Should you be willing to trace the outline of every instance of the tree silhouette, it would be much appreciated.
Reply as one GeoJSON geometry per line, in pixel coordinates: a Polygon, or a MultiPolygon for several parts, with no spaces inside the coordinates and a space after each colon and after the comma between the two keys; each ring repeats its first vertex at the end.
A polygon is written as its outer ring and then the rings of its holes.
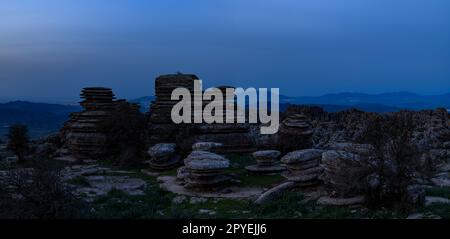
{"type": "Polygon", "coordinates": [[[28,149],[29,138],[28,135],[28,130],[26,126],[22,125],[12,125],[9,129],[8,136],[7,134],[8,140],[7,149],[13,152],[18,158],[18,163],[23,163],[25,160],[25,155],[28,149]]]}

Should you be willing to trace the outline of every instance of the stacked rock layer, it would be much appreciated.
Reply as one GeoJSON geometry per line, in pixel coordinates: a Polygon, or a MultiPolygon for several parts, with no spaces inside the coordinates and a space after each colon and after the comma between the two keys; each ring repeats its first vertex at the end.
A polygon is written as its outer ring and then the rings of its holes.
{"type": "MultiPolygon", "coordinates": [[[[226,101],[225,94],[226,96],[227,89],[234,93],[234,87],[228,86],[215,87],[220,90],[224,97],[223,100],[223,123],[203,124],[199,125],[196,129],[197,133],[196,141],[208,141],[219,142],[224,145],[220,149],[220,153],[249,153],[255,150],[253,141],[250,132],[250,124],[246,123],[237,123],[238,107],[234,99],[232,102],[226,101]],[[226,123],[227,115],[233,115],[233,123],[226,123]]],[[[203,101],[203,107],[210,103],[210,101],[203,101]]]]}
{"type": "Polygon", "coordinates": [[[171,75],[163,75],[158,77],[155,81],[155,98],[150,107],[150,119],[149,123],[150,141],[151,143],[172,142],[176,142],[177,136],[181,133],[182,125],[178,125],[174,124],[171,118],[171,111],[174,105],[180,101],[175,100],[171,100],[171,93],[177,88],[184,88],[189,90],[192,96],[194,92],[194,80],[198,79],[196,75],[178,74],[173,74],[171,75]]]}
{"type": "MultiPolygon", "coordinates": [[[[155,80],[155,92],[156,98],[152,103],[150,107],[150,122],[149,126],[150,138],[150,143],[162,143],[160,142],[170,143],[174,142],[185,150],[182,145],[190,145],[194,142],[216,142],[224,144],[219,153],[238,153],[254,151],[252,139],[250,135],[250,125],[233,123],[232,124],[220,123],[213,123],[209,124],[205,123],[189,124],[174,124],[171,118],[171,111],[174,105],[178,103],[178,100],[171,100],[172,91],[178,88],[186,88],[191,94],[192,100],[194,100],[194,83],[199,77],[189,74],[173,74],[160,76],[155,80]]],[[[236,111],[235,102],[224,102],[224,110],[225,108],[224,119],[227,112],[236,111]]],[[[211,101],[203,100],[202,105],[203,109],[211,101]]],[[[192,117],[196,114],[203,112],[195,112],[193,107],[191,111],[192,117]]],[[[231,87],[218,87],[222,92],[231,87]]]]}
{"type": "Polygon", "coordinates": [[[320,176],[329,190],[331,195],[335,197],[344,198],[358,196],[362,194],[366,185],[365,183],[367,179],[368,175],[371,170],[370,166],[371,164],[371,156],[373,152],[373,146],[366,144],[342,143],[337,143],[330,146],[330,150],[325,151],[322,156],[322,165],[324,168],[324,173],[320,176]]]}
{"type": "Polygon", "coordinates": [[[316,185],[320,182],[319,178],[323,171],[323,169],[321,166],[321,161],[323,150],[315,149],[305,149],[291,152],[286,155],[282,157],[281,162],[285,163],[287,167],[288,171],[282,174],[289,180],[297,183],[301,186],[311,186],[316,185]]]}
{"type": "Polygon", "coordinates": [[[84,100],[79,104],[83,107],[83,111],[72,115],[68,125],[66,125],[66,142],[69,149],[74,156],[80,159],[93,159],[105,152],[104,148],[106,140],[105,135],[99,131],[99,125],[104,119],[110,115],[115,106],[114,99],[114,95],[111,89],[99,87],[92,87],[90,88],[84,88],[82,91],[81,96],[84,100]]]}
{"type": "Polygon", "coordinates": [[[311,125],[307,117],[302,114],[294,114],[289,116],[280,124],[279,135],[279,147],[282,151],[287,152],[294,150],[310,148],[312,144],[311,137],[312,139],[313,132],[311,128],[311,125]]]}
{"type": "Polygon", "coordinates": [[[207,189],[205,190],[217,188],[226,182],[230,179],[225,173],[224,170],[230,167],[229,160],[220,155],[205,151],[194,151],[184,160],[185,166],[183,170],[179,170],[179,173],[183,173],[183,178],[185,182],[185,187],[192,189],[207,189]]]}
{"type": "Polygon", "coordinates": [[[247,171],[257,173],[271,173],[280,172],[285,170],[285,167],[280,166],[278,160],[278,159],[281,154],[281,152],[274,150],[265,150],[263,151],[258,151],[253,153],[252,155],[255,160],[256,160],[257,164],[248,166],[246,168],[247,171]]]}
{"type": "Polygon", "coordinates": [[[148,150],[148,154],[151,158],[149,162],[148,163],[152,169],[159,170],[166,170],[174,168],[178,165],[179,165],[181,157],[180,156],[176,154],[176,145],[174,144],[169,144],[161,143],[163,144],[159,144],[155,145],[148,150]]]}

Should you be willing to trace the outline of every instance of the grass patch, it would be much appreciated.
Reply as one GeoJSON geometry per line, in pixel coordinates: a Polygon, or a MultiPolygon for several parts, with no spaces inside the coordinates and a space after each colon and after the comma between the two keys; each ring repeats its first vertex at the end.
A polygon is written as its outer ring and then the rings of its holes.
{"type": "Polygon", "coordinates": [[[426,194],[429,196],[441,197],[448,198],[450,199],[450,187],[444,187],[440,188],[434,187],[436,188],[430,188],[426,190],[426,194]]]}
{"type": "Polygon", "coordinates": [[[427,214],[432,213],[430,214],[436,215],[444,219],[450,219],[450,205],[448,204],[433,204],[431,205],[426,207],[421,210],[422,213],[427,214]]]}
{"type": "Polygon", "coordinates": [[[226,174],[227,173],[233,176],[237,179],[241,181],[242,185],[240,186],[257,187],[270,187],[275,185],[283,181],[284,179],[283,177],[277,174],[272,175],[258,174],[249,173],[249,172],[245,170],[245,167],[251,165],[256,164],[255,160],[249,155],[231,155],[226,158],[230,159],[231,164],[230,168],[226,170],[226,174]]]}
{"type": "Polygon", "coordinates": [[[159,172],[161,176],[177,176],[177,169],[179,168],[173,168],[175,169],[171,169],[166,171],[159,172]]]}
{"type": "Polygon", "coordinates": [[[285,180],[282,176],[278,175],[258,175],[247,173],[249,174],[241,175],[238,179],[242,182],[243,186],[265,187],[269,187],[274,186],[280,183],[285,180]]]}
{"type": "Polygon", "coordinates": [[[67,181],[67,183],[74,185],[76,185],[84,187],[89,187],[90,185],[88,181],[85,177],[81,176],[78,176],[72,179],[67,181]]]}
{"type": "Polygon", "coordinates": [[[336,207],[319,205],[314,202],[303,202],[304,197],[301,192],[287,192],[280,198],[262,205],[256,205],[252,204],[248,207],[251,211],[250,215],[254,215],[255,218],[266,219],[347,219],[370,218],[404,218],[402,214],[385,209],[374,211],[363,208],[336,207]]]}
{"type": "Polygon", "coordinates": [[[112,190],[106,195],[94,201],[93,205],[96,212],[96,218],[105,219],[142,219],[165,218],[177,218],[173,215],[165,213],[170,206],[173,195],[153,187],[146,191],[146,194],[141,196],[130,196],[118,190],[112,190]]]}

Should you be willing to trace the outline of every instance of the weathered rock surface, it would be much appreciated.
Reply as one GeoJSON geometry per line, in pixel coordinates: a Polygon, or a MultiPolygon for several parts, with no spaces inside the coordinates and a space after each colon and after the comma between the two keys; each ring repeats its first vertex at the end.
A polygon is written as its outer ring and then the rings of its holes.
{"type": "Polygon", "coordinates": [[[283,152],[287,152],[300,149],[304,149],[309,148],[313,145],[311,140],[313,133],[311,126],[312,126],[309,120],[305,115],[301,114],[288,114],[288,116],[281,122],[278,134],[279,135],[278,142],[278,146],[283,152]]]}
{"type": "Polygon", "coordinates": [[[77,195],[83,195],[89,197],[96,197],[105,195],[113,189],[121,191],[130,195],[145,195],[144,191],[147,185],[145,181],[141,179],[133,178],[126,176],[103,176],[96,175],[92,176],[87,176],[86,179],[89,186],[85,187],[81,187],[76,190],[77,195]]]}
{"type": "Polygon", "coordinates": [[[336,196],[343,197],[352,197],[361,194],[365,187],[366,179],[370,172],[370,165],[368,159],[357,154],[345,151],[337,150],[330,150],[323,153],[322,158],[322,165],[324,169],[324,173],[320,177],[324,182],[330,192],[336,196]]]}
{"type": "Polygon", "coordinates": [[[281,154],[282,153],[276,150],[265,150],[263,151],[258,151],[253,153],[252,155],[255,160],[256,160],[257,164],[248,166],[246,168],[247,171],[257,173],[271,173],[280,172],[285,170],[285,167],[279,165],[278,159],[281,154]]]}
{"type": "Polygon", "coordinates": [[[114,95],[111,89],[99,87],[91,87],[82,89],[81,97],[84,99],[80,104],[83,108],[82,112],[72,114],[69,120],[61,131],[62,137],[72,154],[79,159],[94,159],[105,152],[105,147],[106,137],[99,129],[99,125],[102,121],[104,119],[109,116],[114,107],[114,95]]]}
{"type": "Polygon", "coordinates": [[[124,171],[112,170],[106,167],[102,167],[98,165],[75,165],[64,168],[61,172],[62,180],[74,187],[74,194],[88,201],[92,201],[97,197],[105,195],[113,189],[118,190],[130,195],[144,195],[144,191],[148,185],[144,180],[127,176],[132,172],[124,171]],[[116,174],[116,176],[112,176],[112,174],[116,174]]]}
{"type": "Polygon", "coordinates": [[[193,144],[192,149],[194,151],[209,151],[214,152],[214,151],[223,147],[223,144],[214,142],[198,142],[193,144]]]}
{"type": "Polygon", "coordinates": [[[247,198],[255,198],[259,196],[263,192],[263,188],[249,187],[245,187],[231,186],[226,188],[222,190],[196,190],[192,188],[186,187],[184,183],[179,180],[175,177],[171,176],[161,176],[156,179],[160,183],[160,187],[165,190],[181,195],[189,196],[193,197],[214,198],[242,199],[247,198]]]}
{"type": "Polygon", "coordinates": [[[365,199],[363,196],[357,196],[349,198],[337,198],[329,197],[323,196],[325,197],[320,197],[317,202],[317,203],[321,205],[334,206],[347,206],[360,205],[364,203],[365,199]]]}
{"type": "Polygon", "coordinates": [[[274,150],[264,150],[262,151],[257,151],[252,154],[253,158],[255,158],[255,160],[266,161],[268,161],[273,162],[271,161],[276,160],[280,157],[281,153],[280,151],[274,150]]]}
{"type": "Polygon", "coordinates": [[[450,199],[441,197],[426,196],[428,197],[425,197],[425,205],[428,206],[434,204],[450,204],[450,199]]]}
{"type": "Polygon", "coordinates": [[[292,188],[296,186],[294,182],[292,182],[288,181],[279,185],[268,190],[258,197],[258,199],[254,202],[257,204],[263,204],[267,202],[271,201],[282,195],[283,193],[292,188]]]}
{"type": "Polygon", "coordinates": [[[286,164],[294,164],[304,162],[306,162],[314,159],[321,158],[324,151],[319,149],[307,149],[303,150],[300,150],[291,152],[282,157],[281,162],[285,163],[286,164]]]}
{"type": "Polygon", "coordinates": [[[229,160],[222,156],[217,154],[205,151],[193,151],[184,161],[185,164],[188,169],[195,170],[206,170],[225,169],[229,167],[230,165],[229,160]]]}
{"type": "Polygon", "coordinates": [[[148,150],[148,154],[151,158],[149,162],[148,163],[152,169],[159,170],[167,170],[175,167],[179,164],[181,160],[180,156],[176,154],[176,145],[172,143],[166,144],[168,143],[164,143],[160,144],[157,144],[153,146],[148,150]]]}
{"type": "Polygon", "coordinates": [[[203,151],[193,151],[184,161],[185,164],[184,175],[178,175],[186,182],[185,186],[190,188],[203,189],[211,189],[215,188],[228,181],[229,177],[225,175],[223,170],[230,166],[229,160],[222,156],[211,152],[203,151]]]}
{"type": "Polygon", "coordinates": [[[300,186],[312,186],[316,185],[320,183],[319,177],[323,171],[323,169],[320,164],[323,150],[315,149],[307,149],[303,150],[299,150],[291,152],[281,158],[281,162],[285,163],[287,167],[288,171],[282,174],[285,177],[290,181],[296,182],[300,186]]]}

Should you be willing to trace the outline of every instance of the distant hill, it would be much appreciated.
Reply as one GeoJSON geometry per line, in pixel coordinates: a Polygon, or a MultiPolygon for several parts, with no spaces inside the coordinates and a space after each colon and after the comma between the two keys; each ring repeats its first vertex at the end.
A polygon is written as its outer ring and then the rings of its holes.
{"type": "Polygon", "coordinates": [[[327,94],[322,96],[312,97],[286,97],[291,103],[300,104],[327,104],[347,106],[353,106],[357,108],[364,109],[378,109],[373,111],[382,112],[387,110],[389,111],[395,109],[407,109],[416,110],[442,108],[450,108],[450,94],[432,95],[423,95],[407,92],[394,92],[392,93],[375,94],[353,93],[349,93],[327,94]],[[389,108],[384,109],[385,107],[389,108]]]}
{"type": "Polygon", "coordinates": [[[31,137],[40,137],[57,131],[64,123],[68,118],[69,114],[72,112],[80,111],[80,106],[65,105],[41,103],[35,103],[23,101],[13,101],[15,102],[0,103],[0,138],[4,137],[8,130],[9,125],[16,124],[23,124],[28,126],[31,137]]]}
{"type": "MultiPolygon", "coordinates": [[[[348,93],[328,94],[320,96],[303,96],[295,97],[280,95],[280,104],[285,106],[280,106],[281,110],[288,104],[296,104],[313,105],[322,107],[328,111],[333,112],[352,108],[356,108],[360,110],[374,112],[391,112],[403,109],[416,110],[442,108],[450,109],[450,94],[434,95],[423,95],[407,92],[395,92],[391,93],[375,94],[353,93],[348,93]]],[[[152,96],[145,96],[131,101],[139,104],[140,102],[142,111],[148,111],[148,108],[151,102],[155,98],[152,96]]]]}

